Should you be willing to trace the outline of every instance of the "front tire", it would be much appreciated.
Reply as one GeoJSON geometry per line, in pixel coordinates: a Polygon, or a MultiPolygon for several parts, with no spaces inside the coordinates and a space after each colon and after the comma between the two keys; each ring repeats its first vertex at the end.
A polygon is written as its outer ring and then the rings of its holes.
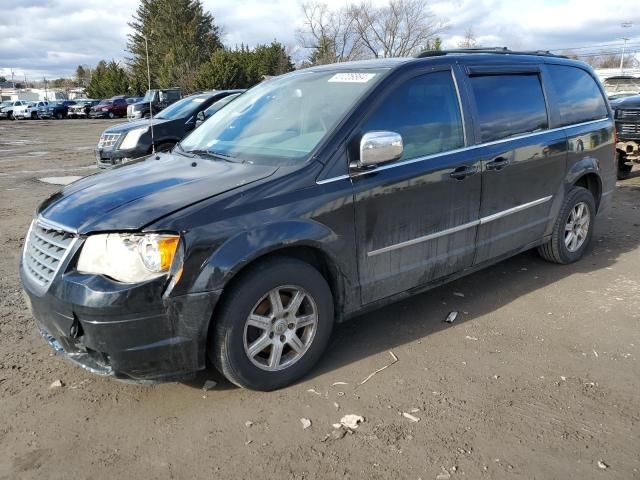
{"type": "Polygon", "coordinates": [[[240,387],[263,391],[275,390],[291,384],[310,371],[322,355],[329,341],[334,321],[334,306],[331,291],[322,275],[309,264],[289,257],[275,257],[252,266],[236,280],[225,298],[218,313],[210,342],[209,355],[216,368],[229,380],[240,387]]]}
{"type": "Polygon", "coordinates": [[[537,249],[542,258],[553,263],[566,264],[572,263],[580,259],[584,254],[591,240],[593,232],[596,210],[593,194],[588,189],[581,187],[573,187],[569,193],[555,223],[551,238],[548,242],[537,249]]]}
{"type": "Polygon", "coordinates": [[[115,117],[115,115],[111,110],[108,114],[108,118],[110,119],[114,119],[115,117]]]}
{"type": "Polygon", "coordinates": [[[35,112],[31,112],[31,115],[30,116],[32,120],[34,120],[38,119],[38,114],[35,112]]]}

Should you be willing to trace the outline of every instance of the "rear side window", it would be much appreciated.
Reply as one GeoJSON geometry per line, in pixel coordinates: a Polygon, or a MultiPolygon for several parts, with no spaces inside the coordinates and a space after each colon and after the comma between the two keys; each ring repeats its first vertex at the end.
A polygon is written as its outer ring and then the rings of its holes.
{"type": "Polygon", "coordinates": [[[481,141],[488,142],[549,128],[544,97],[538,74],[519,74],[517,75],[496,75],[474,76],[470,79],[476,102],[479,118],[481,141]]]}
{"type": "Polygon", "coordinates": [[[462,122],[457,93],[450,71],[436,72],[413,78],[395,89],[391,94],[387,96],[366,122],[363,131],[383,130],[396,132],[402,135],[404,147],[402,160],[434,154],[463,147],[464,141],[462,122]]]}
{"type": "Polygon", "coordinates": [[[608,113],[603,96],[593,77],[586,71],[576,67],[556,65],[547,65],[551,84],[556,94],[560,116],[560,126],[564,126],[603,118],[607,117],[608,113]]]}

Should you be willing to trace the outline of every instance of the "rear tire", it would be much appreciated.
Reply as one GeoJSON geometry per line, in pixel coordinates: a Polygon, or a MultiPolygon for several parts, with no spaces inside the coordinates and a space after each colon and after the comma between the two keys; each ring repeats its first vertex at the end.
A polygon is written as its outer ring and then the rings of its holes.
{"type": "Polygon", "coordinates": [[[274,390],[291,384],[310,371],[321,357],[329,342],[334,320],[334,306],[331,291],[322,275],[309,264],[289,257],[275,257],[259,263],[242,273],[226,295],[216,316],[209,347],[209,355],[216,368],[230,381],[243,388],[264,391],[274,390]]]}
{"type": "Polygon", "coordinates": [[[617,151],[617,159],[618,163],[617,178],[619,180],[623,180],[629,177],[630,174],[633,167],[625,164],[626,156],[623,152],[617,151]]]}
{"type": "Polygon", "coordinates": [[[111,111],[109,111],[108,116],[109,119],[113,119],[115,118],[115,114],[111,111]]]}
{"type": "Polygon", "coordinates": [[[30,114],[32,120],[36,120],[38,118],[38,114],[35,112],[31,112],[31,116],[30,114]]]}
{"type": "Polygon", "coordinates": [[[16,118],[13,113],[13,111],[10,111],[8,115],[8,119],[14,121],[16,120],[16,118]]]}
{"type": "Polygon", "coordinates": [[[63,119],[64,117],[62,113],[56,113],[56,118],[59,120],[63,119]]]}
{"type": "Polygon", "coordinates": [[[556,220],[550,240],[537,249],[542,258],[550,262],[562,264],[572,263],[580,259],[584,254],[591,240],[595,221],[596,210],[594,197],[590,191],[582,187],[573,187],[569,193],[556,220]]]}

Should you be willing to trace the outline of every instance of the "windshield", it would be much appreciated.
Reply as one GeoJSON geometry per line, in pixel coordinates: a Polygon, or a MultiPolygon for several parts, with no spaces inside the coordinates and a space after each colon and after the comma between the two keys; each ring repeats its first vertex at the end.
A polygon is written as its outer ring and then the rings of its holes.
{"type": "Polygon", "coordinates": [[[298,163],[304,161],[325,136],[329,134],[356,102],[380,80],[387,70],[377,70],[303,71],[294,73],[263,82],[238,98],[212,117],[180,143],[184,151],[204,151],[244,161],[277,165],[298,163]]]}
{"type": "Polygon", "coordinates": [[[194,110],[198,108],[201,104],[209,98],[209,96],[191,96],[193,97],[188,97],[174,103],[163,110],[155,118],[164,119],[175,119],[192,115],[194,110]]]}
{"type": "Polygon", "coordinates": [[[109,105],[113,103],[113,100],[104,100],[100,101],[98,105],[109,105]]]}
{"type": "Polygon", "coordinates": [[[148,90],[144,96],[143,99],[144,102],[150,102],[155,100],[155,96],[157,92],[157,90],[148,90]]]}
{"type": "Polygon", "coordinates": [[[0,107],[8,106],[13,104],[13,102],[11,101],[2,101],[4,102],[0,103],[0,107]]]}

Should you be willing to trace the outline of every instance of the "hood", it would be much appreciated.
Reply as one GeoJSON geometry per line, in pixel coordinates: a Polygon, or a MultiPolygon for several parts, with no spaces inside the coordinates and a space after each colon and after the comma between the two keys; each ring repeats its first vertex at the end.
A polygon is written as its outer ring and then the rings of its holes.
{"type": "Polygon", "coordinates": [[[626,97],[619,99],[615,100],[612,104],[616,109],[633,108],[640,108],[640,95],[635,95],[633,96],[626,97]]]}
{"type": "Polygon", "coordinates": [[[173,120],[153,118],[153,120],[147,119],[142,119],[134,121],[118,124],[110,127],[105,130],[104,133],[113,134],[118,133],[122,134],[138,128],[144,127],[148,127],[151,123],[155,126],[163,124],[173,120]]]}
{"type": "Polygon", "coordinates": [[[76,230],[81,234],[96,231],[138,230],[160,218],[195,203],[267,177],[275,173],[278,167],[226,162],[222,160],[195,158],[171,154],[158,154],[159,160],[155,160],[155,156],[102,173],[92,175],[71,184],[42,203],[37,212],[46,220],[55,222],[76,230]]]}

